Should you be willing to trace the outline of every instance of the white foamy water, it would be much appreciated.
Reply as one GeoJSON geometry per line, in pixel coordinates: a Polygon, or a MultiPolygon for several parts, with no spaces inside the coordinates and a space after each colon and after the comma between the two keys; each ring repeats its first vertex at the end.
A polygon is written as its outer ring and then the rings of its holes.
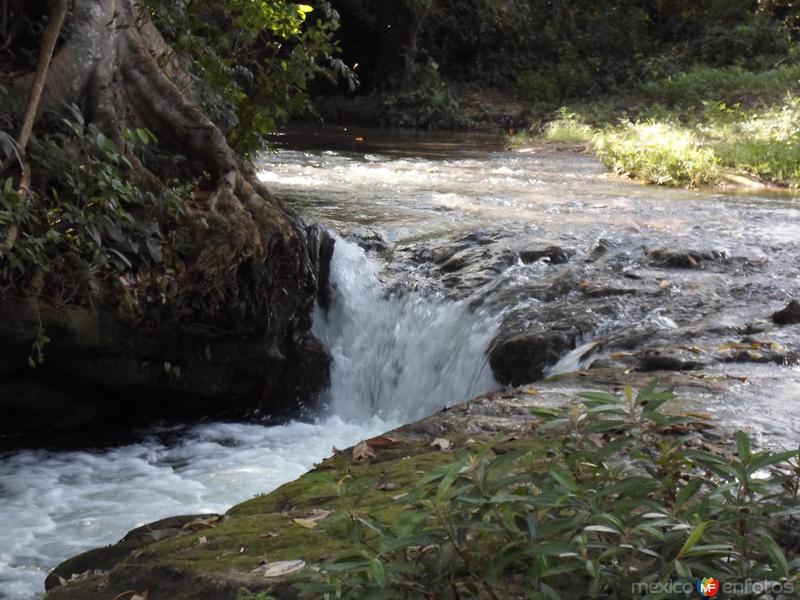
{"type": "Polygon", "coordinates": [[[92,452],[19,451],[0,459],[0,517],[4,528],[0,537],[0,600],[41,598],[44,578],[62,560],[86,550],[116,542],[130,529],[171,515],[226,511],[231,505],[295,479],[332,452],[332,446],[345,447],[490,389],[496,386],[483,353],[494,332],[495,323],[469,311],[464,303],[446,303],[409,294],[402,298],[386,298],[378,277],[379,269],[357,245],[338,239],[332,266],[333,301],[328,315],[317,314],[313,331],[331,348],[334,358],[331,390],[326,394],[327,414],[315,423],[294,422],[281,426],[223,423],[203,425],[151,438],[138,444],[92,452]]]}
{"type": "Polygon", "coordinates": [[[252,424],[217,423],[193,427],[180,435],[180,441],[168,445],[155,439],[123,447],[93,452],[58,452],[34,451],[11,454],[0,461],[0,512],[3,530],[0,539],[0,598],[17,600],[42,596],[44,578],[53,567],[69,556],[118,541],[129,529],[172,515],[226,511],[231,505],[295,479],[331,453],[332,446],[344,447],[393,427],[397,424],[373,418],[358,422],[347,422],[334,416],[313,424],[297,422],[269,427],[252,424]]]}
{"type": "Polygon", "coordinates": [[[498,317],[471,311],[466,302],[444,302],[436,298],[422,298],[415,294],[387,298],[378,277],[379,269],[356,244],[339,239],[336,243],[332,264],[331,286],[333,294],[332,306],[326,315],[317,310],[313,331],[332,351],[335,366],[330,389],[326,395],[329,411],[344,418],[357,419],[368,414],[405,422],[426,416],[442,408],[492,390],[498,387],[487,363],[485,351],[498,326],[498,317]]]}

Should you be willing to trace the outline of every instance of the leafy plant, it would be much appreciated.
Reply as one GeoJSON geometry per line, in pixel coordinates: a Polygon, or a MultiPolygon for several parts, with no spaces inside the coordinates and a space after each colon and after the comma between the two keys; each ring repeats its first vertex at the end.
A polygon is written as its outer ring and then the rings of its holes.
{"type": "Polygon", "coordinates": [[[437,64],[429,58],[425,63],[416,63],[409,68],[409,72],[401,78],[391,81],[385,89],[380,91],[383,110],[380,119],[382,125],[413,127],[431,127],[444,128],[457,126],[459,122],[459,105],[440,76],[437,64]]]}
{"type": "MultiPolygon", "coordinates": [[[[37,182],[34,196],[19,196],[9,178],[0,195],[0,236],[4,241],[0,254],[0,281],[3,288],[25,295],[46,296],[56,303],[93,304],[110,290],[116,290],[121,309],[132,317],[138,314],[140,301],[160,303],[166,288],[159,289],[156,280],[168,285],[166,253],[174,252],[180,247],[172,237],[173,228],[183,212],[182,198],[189,192],[187,187],[168,187],[158,191],[149,191],[134,183],[134,166],[115,142],[85,122],[77,108],[72,107],[70,118],[63,120],[61,130],[35,141],[31,149],[34,164],[43,166],[58,179],[47,182],[51,189],[42,189],[42,182],[37,182]]],[[[124,131],[124,143],[130,156],[143,155],[155,139],[146,129],[124,131]]]]}
{"type": "Polygon", "coordinates": [[[354,548],[331,558],[318,567],[319,581],[299,586],[307,597],[419,598],[502,597],[552,598],[629,597],[639,590],[675,582],[694,585],[695,580],[711,574],[728,583],[763,579],[792,592],[800,583],[800,558],[797,540],[800,505],[800,450],[773,453],[753,450],[745,433],[737,432],[735,447],[718,448],[708,440],[707,423],[664,413],[660,407],[674,396],[651,384],[637,394],[628,386],[622,396],[596,392],[582,394],[581,403],[565,408],[539,408],[532,411],[541,421],[534,433],[515,439],[496,440],[424,475],[413,491],[397,501],[399,517],[381,523],[358,511],[357,502],[350,511],[349,532],[354,548]]]}
{"type": "Polygon", "coordinates": [[[193,58],[192,67],[204,85],[200,95],[205,101],[204,108],[219,121],[228,121],[228,141],[239,150],[249,154],[262,148],[264,135],[274,130],[290,117],[311,112],[308,86],[318,75],[336,83],[342,77],[351,87],[355,86],[355,77],[342,61],[335,57],[339,47],[333,36],[339,26],[338,15],[325,0],[316,2],[316,9],[308,4],[269,0],[183,1],[174,3],[149,2],[149,6],[158,26],[179,53],[188,54],[193,58]]]}

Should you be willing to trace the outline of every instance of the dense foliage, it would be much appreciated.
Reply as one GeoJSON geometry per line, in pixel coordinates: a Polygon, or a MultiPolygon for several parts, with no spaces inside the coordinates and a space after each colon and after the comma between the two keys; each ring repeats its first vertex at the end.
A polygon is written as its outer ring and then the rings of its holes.
{"type": "Polygon", "coordinates": [[[334,35],[339,26],[338,15],[325,0],[320,0],[313,5],[271,0],[254,2],[250,0],[227,0],[223,2],[182,0],[174,3],[151,2],[151,11],[160,30],[176,51],[190,58],[189,69],[205,83],[202,90],[205,109],[219,121],[228,121],[228,141],[236,148],[249,152],[262,148],[264,134],[271,132],[290,117],[306,114],[313,109],[309,100],[309,86],[319,75],[337,84],[342,79],[354,88],[355,81],[349,70],[336,56],[338,48],[334,35]]]}
{"type": "MultiPolygon", "coordinates": [[[[443,81],[499,88],[548,107],[570,98],[594,95],[674,75],[699,64],[714,67],[734,66],[759,71],[796,58],[792,42],[798,31],[798,8],[789,0],[733,2],[726,0],[660,0],[652,3],[635,0],[600,0],[595,2],[532,0],[406,0],[391,3],[360,0],[332,0],[343,19],[342,42],[347,62],[356,63],[365,91],[374,93],[377,102],[398,96],[400,89],[427,89],[410,75],[422,66],[433,65],[443,81]]],[[[376,117],[399,125],[419,118],[390,118],[376,110],[376,117]]],[[[429,93],[418,96],[418,101],[440,101],[429,93]]],[[[452,114],[445,114],[445,121],[452,121],[452,114]]]]}
{"type": "Polygon", "coordinates": [[[709,425],[688,417],[669,416],[659,409],[674,394],[660,391],[652,384],[635,395],[629,387],[621,398],[607,393],[584,393],[580,404],[561,409],[539,408],[532,411],[542,422],[535,432],[499,440],[461,456],[421,477],[415,489],[395,501],[402,512],[391,522],[380,522],[359,510],[357,493],[348,492],[346,479],[334,487],[353,501],[345,537],[351,538],[354,549],[331,558],[318,568],[323,583],[302,586],[309,597],[409,598],[514,597],[539,598],[667,598],[692,592],[698,578],[714,577],[729,585],[757,582],[792,597],[800,584],[800,451],[754,452],[745,433],[737,432],[735,446],[729,448],[702,431],[709,425]]]}

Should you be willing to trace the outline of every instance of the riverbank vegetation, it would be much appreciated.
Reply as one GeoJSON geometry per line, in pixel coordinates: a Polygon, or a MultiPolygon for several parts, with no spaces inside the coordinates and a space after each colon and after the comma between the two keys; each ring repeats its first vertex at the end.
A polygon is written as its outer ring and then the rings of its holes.
{"type": "Polygon", "coordinates": [[[785,66],[758,74],[739,68],[719,68],[699,67],[675,77],[642,85],[637,96],[619,96],[593,102],[579,102],[559,108],[549,120],[546,116],[529,131],[511,139],[513,145],[536,140],[594,150],[612,172],[658,184],[698,186],[719,184],[729,174],[742,174],[766,182],[794,187],[800,186],[800,101],[796,96],[800,91],[800,66],[785,66]]]}
{"type": "Polygon", "coordinates": [[[646,4],[617,0],[604,0],[587,4],[572,0],[555,4],[538,0],[469,1],[468,6],[448,0],[409,0],[371,4],[356,0],[338,0],[332,3],[343,16],[342,45],[345,57],[354,63],[362,84],[356,97],[338,96],[321,100],[322,113],[330,119],[400,126],[453,128],[491,125],[528,133],[527,138],[591,146],[613,172],[654,183],[692,186],[717,184],[733,173],[780,185],[800,185],[795,96],[800,92],[797,41],[800,36],[800,9],[789,1],[745,2],[663,0],[646,4]]]}
{"type": "Polygon", "coordinates": [[[352,547],[317,566],[324,583],[304,586],[305,591],[330,597],[418,598],[503,597],[556,598],[617,597],[670,597],[680,589],[692,589],[700,578],[713,577],[727,584],[760,581],[791,596],[800,584],[800,520],[800,450],[777,453],[753,451],[746,433],[736,433],[734,446],[708,436],[709,424],[689,417],[669,416],[659,408],[674,395],[651,385],[637,393],[628,387],[622,397],[606,393],[585,393],[578,404],[562,409],[532,409],[540,423],[533,433],[508,436],[456,452],[454,459],[429,471],[395,500],[392,509],[362,511],[358,495],[348,490],[348,478],[330,484],[341,496],[346,513],[330,523],[331,530],[351,541],[352,547]]]}

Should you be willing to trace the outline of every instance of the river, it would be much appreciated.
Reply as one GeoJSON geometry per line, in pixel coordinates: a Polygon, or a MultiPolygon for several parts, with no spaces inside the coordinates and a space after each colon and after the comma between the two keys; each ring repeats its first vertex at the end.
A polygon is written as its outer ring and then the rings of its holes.
{"type": "MultiPolygon", "coordinates": [[[[589,324],[578,351],[565,354],[549,373],[588,367],[590,361],[625,360],[618,356],[657,343],[663,348],[690,347],[695,354],[739,340],[745,328],[773,349],[800,349],[800,326],[778,329],[765,324],[770,314],[800,294],[800,201],[787,195],[714,193],[648,187],[609,178],[594,157],[542,148],[506,152],[497,136],[416,133],[399,134],[342,128],[300,131],[275,137],[278,150],[259,161],[260,178],[309,222],[321,222],[339,233],[332,266],[332,305],[326,313],[318,309],[313,330],[335,356],[332,383],[315,422],[268,425],[217,422],[140,431],[135,443],[78,451],[21,450],[0,456],[0,599],[40,598],[46,573],[67,556],[116,541],[131,528],[169,515],[224,511],[231,505],[297,477],[337,447],[342,447],[497,387],[484,350],[511,318],[524,314],[527,325],[550,326],[574,312],[589,324]],[[690,248],[704,268],[677,269],[652,262],[669,250],[690,248]],[[559,247],[570,257],[566,264],[553,258],[521,260],[535,249],[559,247]],[[538,293],[566,285],[563,294],[538,293]],[[625,282],[641,285],[641,290],[622,289],[625,282]]],[[[763,443],[786,447],[800,441],[796,407],[800,399],[800,369],[787,351],[782,365],[770,360],[727,362],[709,358],[699,368],[710,377],[733,377],[730,392],[692,398],[693,406],[715,414],[726,425],[750,428],[763,443]]]]}

